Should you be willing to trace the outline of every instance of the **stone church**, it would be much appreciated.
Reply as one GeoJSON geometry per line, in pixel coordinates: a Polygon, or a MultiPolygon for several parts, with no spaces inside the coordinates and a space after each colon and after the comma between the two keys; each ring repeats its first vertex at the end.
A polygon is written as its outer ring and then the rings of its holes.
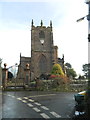
{"type": "Polygon", "coordinates": [[[58,47],[56,46],[54,46],[53,39],[53,34],[52,21],[50,21],[50,25],[46,27],[46,26],[43,25],[43,21],[41,20],[40,26],[35,26],[33,21],[32,19],[31,26],[31,57],[25,57],[20,54],[20,62],[18,70],[18,73],[19,77],[24,77],[25,67],[28,66],[28,68],[30,71],[30,79],[40,78],[42,75],[42,77],[46,75],[49,75],[51,73],[52,67],[55,63],[59,63],[62,67],[64,70],[64,54],[62,58],[58,58],[58,47]]]}

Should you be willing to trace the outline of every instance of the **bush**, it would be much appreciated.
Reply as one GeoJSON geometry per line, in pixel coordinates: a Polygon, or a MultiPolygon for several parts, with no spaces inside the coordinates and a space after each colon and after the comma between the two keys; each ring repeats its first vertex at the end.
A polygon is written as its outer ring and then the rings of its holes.
{"type": "Polygon", "coordinates": [[[56,75],[64,75],[64,73],[61,66],[59,65],[61,64],[54,64],[52,69],[51,74],[56,75]]]}
{"type": "Polygon", "coordinates": [[[57,85],[68,83],[69,81],[68,77],[65,75],[52,75],[51,74],[50,79],[53,79],[56,83],[57,81],[57,85]]]}

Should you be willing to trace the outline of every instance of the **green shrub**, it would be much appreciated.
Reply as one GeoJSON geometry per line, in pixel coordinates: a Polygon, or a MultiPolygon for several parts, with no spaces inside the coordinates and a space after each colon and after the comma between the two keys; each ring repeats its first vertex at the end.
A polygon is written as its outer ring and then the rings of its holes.
{"type": "Polygon", "coordinates": [[[59,65],[61,64],[54,64],[52,69],[51,74],[56,75],[64,75],[64,73],[61,66],[59,65]]]}

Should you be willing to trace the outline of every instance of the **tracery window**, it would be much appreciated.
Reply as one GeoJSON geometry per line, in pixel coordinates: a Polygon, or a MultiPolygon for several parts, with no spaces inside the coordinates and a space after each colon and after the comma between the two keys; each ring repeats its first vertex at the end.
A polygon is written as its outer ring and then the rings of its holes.
{"type": "Polygon", "coordinates": [[[45,38],[45,34],[44,31],[40,31],[39,36],[39,38],[45,38]]]}
{"type": "Polygon", "coordinates": [[[47,72],[47,63],[46,58],[43,54],[40,58],[39,64],[39,68],[42,74],[43,73],[47,72]]]}

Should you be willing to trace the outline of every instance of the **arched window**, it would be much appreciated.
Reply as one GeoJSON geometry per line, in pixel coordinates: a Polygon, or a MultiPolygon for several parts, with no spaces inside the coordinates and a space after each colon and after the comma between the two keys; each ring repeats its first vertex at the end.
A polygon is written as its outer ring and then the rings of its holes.
{"type": "Polygon", "coordinates": [[[45,38],[45,36],[44,31],[40,31],[39,36],[39,38],[45,38]]]}
{"type": "Polygon", "coordinates": [[[46,73],[47,71],[47,64],[46,57],[43,55],[41,55],[39,62],[39,68],[41,73],[46,73]]]}

